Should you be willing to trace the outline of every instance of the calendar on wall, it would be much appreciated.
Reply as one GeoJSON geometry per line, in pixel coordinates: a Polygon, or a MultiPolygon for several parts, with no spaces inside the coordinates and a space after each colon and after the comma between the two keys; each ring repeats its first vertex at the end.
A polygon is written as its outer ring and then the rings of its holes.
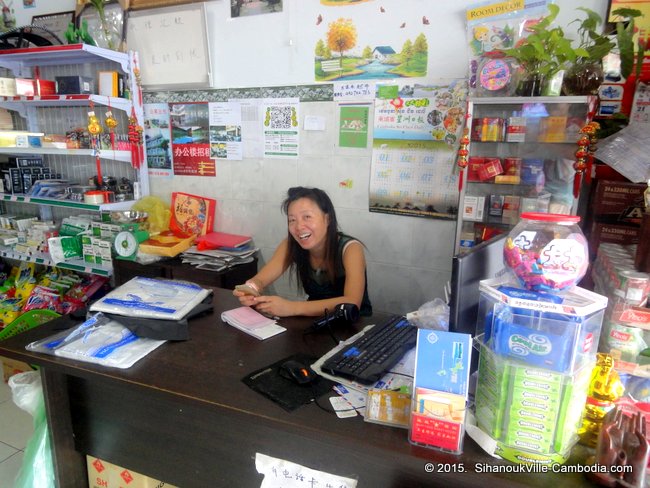
{"type": "Polygon", "coordinates": [[[369,211],[433,218],[455,219],[458,209],[458,173],[455,168],[456,154],[464,120],[467,91],[467,84],[460,80],[444,86],[406,85],[393,91],[378,86],[375,108],[373,150],[371,165],[369,211]]]}

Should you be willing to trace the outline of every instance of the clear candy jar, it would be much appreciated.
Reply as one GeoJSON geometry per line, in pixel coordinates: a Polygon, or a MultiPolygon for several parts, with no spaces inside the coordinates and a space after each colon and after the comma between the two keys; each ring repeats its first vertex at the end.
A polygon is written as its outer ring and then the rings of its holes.
{"type": "Polygon", "coordinates": [[[510,232],[504,246],[504,262],[514,275],[521,286],[529,290],[559,293],[570,290],[580,281],[587,271],[589,262],[588,244],[578,224],[580,220],[580,216],[542,213],[521,213],[521,220],[510,232]]]}

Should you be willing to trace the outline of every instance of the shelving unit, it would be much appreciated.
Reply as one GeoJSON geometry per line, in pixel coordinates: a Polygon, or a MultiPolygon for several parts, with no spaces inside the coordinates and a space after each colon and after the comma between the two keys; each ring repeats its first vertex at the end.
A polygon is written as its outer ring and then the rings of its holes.
{"type": "MultiPolygon", "coordinates": [[[[144,113],[141,96],[134,71],[138,64],[136,52],[122,53],[84,44],[5,50],[0,52],[0,67],[11,70],[15,77],[34,78],[34,69],[38,68],[41,79],[54,80],[56,76],[84,76],[93,78],[97,89],[97,71],[121,71],[125,76],[130,97],[122,98],[93,94],[68,94],[60,95],[0,97],[0,106],[13,112],[20,117],[25,127],[15,128],[46,134],[62,134],[77,127],[87,127],[89,106],[93,108],[103,125],[106,111],[110,110],[118,121],[117,134],[128,133],[128,118],[133,110],[140,125],[144,124],[144,113]]],[[[111,176],[117,179],[127,178],[133,183],[139,183],[141,197],[149,194],[148,172],[145,159],[139,168],[132,167],[131,152],[127,150],[70,149],[47,146],[43,147],[0,147],[0,155],[43,157],[44,163],[51,168],[52,172],[60,174],[72,184],[87,185],[89,179],[96,175],[96,157],[99,156],[103,177],[111,176]]],[[[5,208],[13,213],[28,214],[36,213],[51,215],[57,220],[62,217],[80,212],[93,212],[130,209],[134,202],[126,201],[96,205],[70,200],[34,197],[29,195],[0,193],[0,201],[5,208]]],[[[107,276],[111,274],[111,269],[103,266],[89,266],[85,263],[59,263],[57,266],[107,276]]],[[[28,256],[1,248],[0,255],[4,257],[46,265],[53,265],[47,256],[28,256]]]]}
{"type": "Polygon", "coordinates": [[[498,233],[506,232],[516,224],[522,211],[536,211],[556,213],[576,213],[577,203],[573,196],[574,161],[580,129],[590,121],[596,109],[596,98],[584,96],[566,97],[513,97],[469,98],[468,107],[470,136],[469,163],[463,175],[463,190],[460,195],[455,252],[458,253],[498,233]]]}

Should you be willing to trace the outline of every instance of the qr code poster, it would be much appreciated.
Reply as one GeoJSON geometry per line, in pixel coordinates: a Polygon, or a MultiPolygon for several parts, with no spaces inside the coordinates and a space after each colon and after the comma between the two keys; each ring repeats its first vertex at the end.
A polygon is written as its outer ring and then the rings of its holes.
{"type": "Polygon", "coordinates": [[[266,100],[261,104],[264,150],[264,157],[269,158],[297,158],[299,154],[299,99],[282,99],[266,100]]]}

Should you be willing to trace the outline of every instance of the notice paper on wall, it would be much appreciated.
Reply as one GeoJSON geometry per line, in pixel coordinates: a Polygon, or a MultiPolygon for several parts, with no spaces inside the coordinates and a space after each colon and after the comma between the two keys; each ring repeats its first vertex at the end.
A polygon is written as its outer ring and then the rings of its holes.
{"type": "Polygon", "coordinates": [[[299,154],[299,110],[300,104],[298,98],[288,98],[284,99],[265,99],[261,105],[261,110],[265,158],[297,158],[299,154]]]}
{"type": "Polygon", "coordinates": [[[257,452],[255,461],[257,472],[265,476],[260,488],[303,488],[307,486],[319,487],[354,488],[357,486],[357,480],[315,470],[284,460],[268,456],[257,452]]]}
{"type": "Polygon", "coordinates": [[[209,103],[210,147],[210,158],[217,159],[242,160],[242,138],[241,105],[237,102],[215,102],[209,103]]]}

